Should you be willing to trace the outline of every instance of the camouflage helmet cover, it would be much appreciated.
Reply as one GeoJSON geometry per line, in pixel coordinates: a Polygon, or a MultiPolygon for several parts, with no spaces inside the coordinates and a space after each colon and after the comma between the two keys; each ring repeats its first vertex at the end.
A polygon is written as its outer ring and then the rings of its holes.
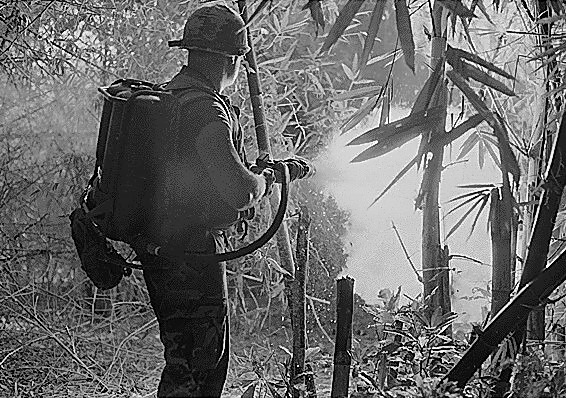
{"type": "Polygon", "coordinates": [[[248,44],[244,21],[236,11],[226,5],[217,4],[209,6],[203,6],[190,15],[185,24],[183,38],[180,40],[169,41],[169,47],[178,47],[186,49],[195,49],[228,55],[245,55],[250,49],[248,44]]]}

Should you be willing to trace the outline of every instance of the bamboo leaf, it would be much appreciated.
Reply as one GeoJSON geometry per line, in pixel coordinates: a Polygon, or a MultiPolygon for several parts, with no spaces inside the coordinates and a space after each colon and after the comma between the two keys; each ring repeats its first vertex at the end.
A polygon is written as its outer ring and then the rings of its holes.
{"type": "Polygon", "coordinates": [[[446,213],[444,217],[448,216],[459,209],[470,203],[475,201],[479,198],[484,196],[484,195],[483,191],[479,192],[475,192],[469,197],[464,201],[456,206],[446,213]]]}
{"type": "Polygon", "coordinates": [[[494,25],[493,21],[492,21],[488,12],[483,2],[483,0],[473,0],[472,5],[470,9],[471,12],[474,12],[475,8],[475,6],[477,6],[489,22],[493,25],[494,25]]]}
{"type": "Polygon", "coordinates": [[[473,51],[476,51],[476,49],[471,36],[469,29],[469,20],[463,17],[460,17],[461,22],[465,32],[466,38],[470,46],[473,51]]]}
{"type": "Polygon", "coordinates": [[[370,207],[372,206],[390,190],[418,161],[419,157],[415,156],[394,178],[388,185],[373,201],[369,206],[370,207]]]}
{"type": "Polygon", "coordinates": [[[356,163],[376,158],[390,152],[390,151],[399,147],[411,140],[417,137],[421,134],[421,130],[417,128],[413,128],[406,131],[398,132],[381,140],[376,144],[368,148],[355,157],[351,162],[356,163]]]}
{"type": "Polygon", "coordinates": [[[493,146],[497,147],[498,143],[497,138],[492,134],[491,134],[487,131],[480,131],[479,133],[482,140],[486,141],[492,144],[493,144],[493,146]]]}
{"type": "Polygon", "coordinates": [[[542,52],[529,59],[529,61],[543,60],[546,61],[545,57],[551,57],[557,53],[564,51],[566,48],[566,43],[563,43],[558,46],[554,47],[551,46],[553,45],[548,45],[551,47],[547,49],[548,50],[542,52]]]}
{"type": "Polygon", "coordinates": [[[288,56],[286,55],[284,56],[275,58],[267,59],[264,61],[258,63],[257,65],[261,67],[264,67],[268,65],[277,64],[278,68],[283,62],[288,60],[288,56]]]}
{"type": "Polygon", "coordinates": [[[273,398],[282,398],[282,396],[278,393],[276,389],[277,385],[274,383],[268,381],[268,382],[265,383],[267,386],[273,398]]]}
{"type": "Polygon", "coordinates": [[[379,127],[370,130],[357,137],[348,143],[347,146],[355,145],[359,145],[373,142],[417,127],[421,128],[421,131],[425,131],[433,127],[443,116],[443,107],[435,107],[410,115],[406,117],[379,127]]]}
{"type": "Polygon", "coordinates": [[[315,23],[315,33],[318,38],[319,28],[321,26],[323,31],[325,28],[325,22],[321,4],[321,0],[309,0],[308,3],[301,9],[304,10],[309,9],[312,18],[315,23]]]}
{"type": "Polygon", "coordinates": [[[399,38],[407,66],[414,72],[414,56],[415,48],[409,12],[407,5],[406,0],[395,0],[395,6],[397,30],[399,38]]]}
{"type": "Polygon", "coordinates": [[[481,206],[476,214],[476,215],[472,223],[472,224],[469,235],[468,234],[468,239],[470,238],[472,234],[475,229],[477,222],[479,218],[486,206],[489,201],[489,195],[484,195],[483,201],[481,206]]]}
{"type": "Polygon", "coordinates": [[[457,15],[463,18],[473,18],[477,16],[469,9],[459,0],[437,0],[441,5],[447,9],[452,13],[457,15]]]}
{"type": "MultiPolygon", "coordinates": [[[[442,119],[446,118],[444,105],[446,102],[446,86],[444,83],[440,88],[438,86],[442,73],[444,70],[444,62],[441,61],[436,64],[435,68],[426,81],[418,95],[411,111],[411,114],[428,109],[433,96],[437,93],[439,95],[436,99],[435,104],[441,104],[442,108],[442,119]]],[[[426,160],[425,155],[431,148],[430,144],[433,136],[440,136],[445,134],[432,134],[432,128],[428,131],[424,131],[421,139],[417,153],[420,158],[417,168],[420,169],[421,164],[426,160]]],[[[442,133],[444,133],[444,128],[442,128],[442,133]]]]}
{"type": "Polygon", "coordinates": [[[366,65],[374,45],[382,18],[383,18],[384,11],[387,0],[376,0],[376,3],[370,19],[367,34],[365,38],[362,54],[360,60],[360,69],[363,69],[366,65]]]}
{"type": "Polygon", "coordinates": [[[339,101],[369,97],[377,96],[382,89],[382,86],[368,86],[366,87],[362,87],[357,89],[346,91],[342,93],[335,95],[329,98],[335,101],[339,101]]]}
{"type": "Polygon", "coordinates": [[[462,76],[454,69],[447,72],[447,75],[450,79],[458,88],[465,96],[472,105],[478,112],[490,125],[495,122],[495,118],[492,112],[488,108],[487,106],[473,90],[466,82],[462,76]]]}
{"type": "Polygon", "coordinates": [[[260,3],[256,9],[248,19],[247,23],[245,25],[241,30],[244,30],[249,28],[255,21],[259,16],[260,14],[267,5],[267,4],[271,2],[271,0],[261,0],[261,2],[260,3]]]}
{"type": "Polygon", "coordinates": [[[342,68],[348,79],[352,81],[356,79],[356,75],[347,65],[343,64],[341,64],[342,68]]]}
{"type": "MultiPolygon", "coordinates": [[[[475,197],[482,194],[484,191],[485,193],[485,188],[481,188],[481,190],[479,191],[473,191],[462,194],[450,199],[446,202],[447,204],[450,203],[473,196],[475,197]]],[[[488,188],[492,188],[494,184],[490,184],[488,188]]]]}
{"type": "Polygon", "coordinates": [[[294,112],[287,112],[286,114],[282,115],[281,121],[277,122],[278,127],[278,131],[277,132],[274,136],[282,136],[287,127],[291,119],[294,115],[294,112]]]}
{"type": "Polygon", "coordinates": [[[552,46],[543,52],[529,59],[528,61],[532,61],[542,59],[553,55],[558,52],[564,51],[566,48],[566,43],[563,43],[558,46],[554,47],[552,47],[552,46]]]}
{"type": "Polygon", "coordinates": [[[477,188],[486,189],[491,189],[495,187],[494,184],[465,184],[463,185],[458,185],[458,188],[477,189],[477,188]]]}
{"type": "Polygon", "coordinates": [[[468,131],[473,128],[480,124],[484,119],[480,114],[474,114],[467,120],[459,125],[455,127],[447,133],[433,138],[431,145],[441,145],[445,146],[449,144],[460,137],[468,131]]]}
{"type": "Polygon", "coordinates": [[[536,68],[534,72],[536,72],[550,64],[556,61],[556,60],[561,54],[560,52],[556,52],[551,56],[546,59],[543,60],[541,64],[538,68],[536,68]]]}
{"type": "Polygon", "coordinates": [[[515,181],[518,182],[520,177],[520,168],[517,159],[510,146],[509,141],[509,136],[503,120],[497,113],[496,115],[496,124],[492,126],[494,133],[498,140],[498,147],[500,151],[501,164],[505,167],[501,169],[508,173],[511,173],[515,181]]]}
{"type": "Polygon", "coordinates": [[[480,199],[479,201],[475,202],[466,212],[456,223],[450,230],[447,234],[445,239],[448,239],[462,224],[473,211],[473,210],[479,206],[482,202],[480,199]]]}
{"type": "Polygon", "coordinates": [[[497,155],[493,149],[492,144],[491,146],[488,142],[487,144],[485,139],[482,141],[484,142],[484,146],[487,150],[490,156],[498,168],[502,170],[502,165],[497,155]]]}
{"type": "Polygon", "coordinates": [[[477,81],[498,91],[509,96],[517,96],[514,92],[503,83],[497,80],[485,72],[474,66],[464,61],[462,61],[460,65],[461,70],[459,71],[465,79],[470,78],[477,81]]]}
{"type": "Polygon", "coordinates": [[[395,49],[390,51],[376,57],[372,58],[368,61],[366,65],[370,65],[384,60],[393,57],[397,58],[397,53],[403,50],[397,48],[395,49]]]}
{"type": "Polygon", "coordinates": [[[478,134],[471,134],[465,141],[462,145],[460,149],[460,152],[457,158],[457,161],[461,159],[465,156],[475,147],[479,140],[479,138],[478,134]]]}
{"type": "Polygon", "coordinates": [[[453,254],[449,256],[451,258],[449,259],[457,258],[466,260],[482,265],[489,265],[479,260],[465,255],[453,254]]]}
{"type": "Polygon", "coordinates": [[[543,98],[549,98],[553,96],[557,93],[562,91],[566,89],[566,82],[558,87],[550,91],[546,92],[543,96],[543,98]]]}
{"type": "Polygon", "coordinates": [[[457,19],[457,15],[453,13],[450,13],[449,16],[451,24],[451,37],[454,38],[456,31],[457,19]]]}
{"type": "Polygon", "coordinates": [[[552,24],[558,21],[566,19],[566,15],[554,15],[554,16],[543,18],[538,19],[536,22],[538,24],[552,24]]]}
{"type": "Polygon", "coordinates": [[[272,14],[274,28],[275,28],[274,30],[280,35],[282,31],[281,24],[281,23],[278,16],[276,14],[272,14]]]}
{"type": "Polygon", "coordinates": [[[327,36],[325,41],[319,52],[323,53],[329,50],[338,40],[347,27],[349,26],[352,20],[364,2],[364,0],[349,0],[346,4],[341,10],[335,22],[327,36]]]}
{"type": "Polygon", "coordinates": [[[383,97],[382,92],[377,96],[370,99],[357,111],[345,122],[341,128],[341,134],[345,133],[359,124],[366,116],[370,114],[373,109],[377,106],[379,102],[383,97]]]}
{"type": "Polygon", "coordinates": [[[514,77],[502,69],[474,54],[468,52],[461,49],[454,48],[448,45],[446,52],[446,57],[448,62],[454,69],[459,69],[453,65],[458,65],[458,60],[464,59],[481,66],[491,71],[509,79],[514,80],[514,77]]]}
{"type": "Polygon", "coordinates": [[[241,398],[253,398],[254,396],[257,383],[255,382],[253,382],[253,383],[249,385],[241,396],[241,398]]]}
{"type": "Polygon", "coordinates": [[[288,70],[289,66],[293,53],[296,49],[298,42],[296,42],[291,45],[286,53],[283,61],[280,65],[280,70],[288,70]]]}

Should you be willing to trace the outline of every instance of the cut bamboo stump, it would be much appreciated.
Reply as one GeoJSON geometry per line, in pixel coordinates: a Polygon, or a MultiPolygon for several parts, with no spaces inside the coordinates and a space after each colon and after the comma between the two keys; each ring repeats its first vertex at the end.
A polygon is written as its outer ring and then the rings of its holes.
{"type": "Polygon", "coordinates": [[[295,398],[299,398],[302,396],[315,397],[316,393],[313,395],[309,392],[305,372],[306,327],[306,319],[305,315],[306,305],[306,282],[308,275],[309,241],[309,230],[311,222],[307,208],[301,207],[299,215],[299,222],[297,234],[295,279],[287,284],[286,291],[291,319],[291,325],[293,333],[293,352],[290,369],[289,388],[290,390],[287,395],[295,398]],[[302,385],[304,388],[298,387],[302,385]],[[302,392],[306,390],[306,394],[302,392]]]}
{"type": "Polygon", "coordinates": [[[354,294],[354,279],[350,277],[344,277],[337,280],[337,317],[336,336],[334,358],[334,367],[332,383],[331,397],[336,398],[343,398],[348,397],[349,381],[351,362],[352,326],[354,294]]]}

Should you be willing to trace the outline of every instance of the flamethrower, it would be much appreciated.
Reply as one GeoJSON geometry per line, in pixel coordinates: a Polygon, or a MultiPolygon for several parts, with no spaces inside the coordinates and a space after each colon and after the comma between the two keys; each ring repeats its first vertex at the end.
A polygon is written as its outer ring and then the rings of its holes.
{"type": "MultiPolygon", "coordinates": [[[[259,173],[266,168],[272,168],[275,172],[276,182],[281,184],[281,197],[278,209],[269,228],[255,241],[246,246],[234,251],[216,254],[203,254],[191,252],[184,252],[184,259],[190,258],[203,260],[226,261],[238,258],[251,253],[266,244],[275,234],[281,225],[285,216],[288,201],[289,191],[289,183],[292,181],[309,177],[314,174],[314,167],[307,161],[301,158],[290,158],[282,160],[271,160],[268,154],[258,157],[255,165],[251,167],[252,171],[259,173]]],[[[167,248],[159,246],[146,242],[136,242],[146,248],[147,252],[165,257],[173,258],[174,254],[169,252],[167,248]]]]}
{"type": "Polygon", "coordinates": [[[315,168],[306,160],[302,158],[296,157],[279,160],[272,160],[268,154],[264,154],[257,158],[255,166],[252,167],[252,171],[259,173],[266,168],[270,168],[275,171],[276,181],[278,184],[283,182],[282,166],[285,165],[289,172],[289,178],[290,182],[294,181],[298,179],[308,178],[315,174],[315,168]]]}

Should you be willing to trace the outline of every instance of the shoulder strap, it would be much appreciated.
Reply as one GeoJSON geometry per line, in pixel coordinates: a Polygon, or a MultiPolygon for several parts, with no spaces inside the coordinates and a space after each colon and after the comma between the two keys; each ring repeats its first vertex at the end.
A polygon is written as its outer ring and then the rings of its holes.
{"type": "Polygon", "coordinates": [[[219,94],[205,86],[195,85],[195,86],[171,91],[180,91],[179,96],[179,100],[181,106],[200,98],[208,96],[212,97],[220,103],[232,122],[233,132],[233,136],[232,138],[234,146],[239,155],[242,162],[247,166],[248,164],[243,140],[243,136],[239,122],[240,110],[237,106],[229,106],[219,94]]]}

